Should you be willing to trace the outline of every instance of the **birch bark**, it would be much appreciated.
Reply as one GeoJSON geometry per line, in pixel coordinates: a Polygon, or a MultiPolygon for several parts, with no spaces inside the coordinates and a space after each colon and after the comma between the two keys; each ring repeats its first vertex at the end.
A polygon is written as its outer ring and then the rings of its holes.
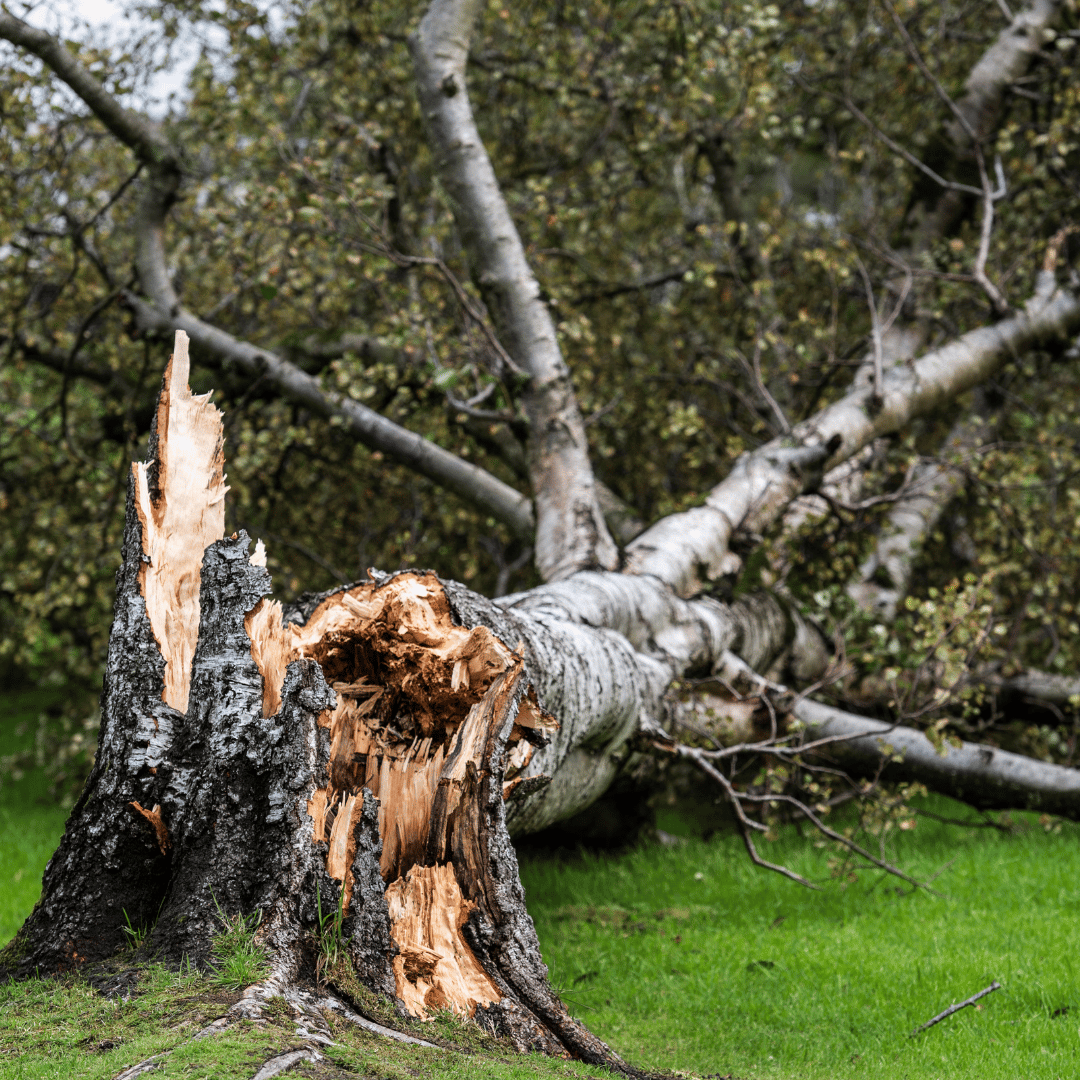
{"type": "Polygon", "coordinates": [[[551,314],[543,299],[474,120],[466,83],[466,66],[472,34],[482,5],[481,0],[434,0],[410,41],[421,105],[443,183],[450,196],[463,241],[472,262],[472,273],[513,358],[530,376],[524,400],[530,424],[528,459],[536,510],[536,565],[545,580],[558,580],[584,569],[614,569],[619,555],[605,523],[589,458],[585,429],[551,314]]]}

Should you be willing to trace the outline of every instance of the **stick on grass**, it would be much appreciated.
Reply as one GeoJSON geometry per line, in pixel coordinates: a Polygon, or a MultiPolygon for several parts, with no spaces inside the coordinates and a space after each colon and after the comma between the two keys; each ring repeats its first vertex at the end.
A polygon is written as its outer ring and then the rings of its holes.
{"type": "Polygon", "coordinates": [[[991,985],[958,1004],[954,1004],[919,1027],[912,1032],[912,1037],[935,1025],[966,1006],[973,1005],[981,998],[1000,988],[1001,984],[994,980],[991,985]]]}

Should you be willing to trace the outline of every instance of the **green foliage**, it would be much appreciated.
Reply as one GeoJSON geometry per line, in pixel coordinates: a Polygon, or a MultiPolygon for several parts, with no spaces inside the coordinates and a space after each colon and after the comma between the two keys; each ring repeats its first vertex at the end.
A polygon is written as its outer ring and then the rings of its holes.
{"type": "Polygon", "coordinates": [[[240,990],[266,976],[270,972],[264,948],[255,938],[262,919],[261,913],[227,915],[215,899],[221,929],[213,937],[211,950],[214,960],[213,985],[228,990],[240,990]]]}
{"type": "Polygon", "coordinates": [[[321,901],[321,887],[317,885],[317,925],[315,930],[318,954],[316,965],[316,975],[321,978],[326,970],[335,970],[345,955],[345,942],[343,936],[345,889],[341,886],[337,906],[324,914],[321,901]]]}
{"type": "Polygon", "coordinates": [[[149,927],[143,926],[137,927],[133,925],[125,909],[123,912],[125,921],[125,925],[122,929],[127,936],[129,946],[133,951],[141,948],[149,931],[149,927]]]}

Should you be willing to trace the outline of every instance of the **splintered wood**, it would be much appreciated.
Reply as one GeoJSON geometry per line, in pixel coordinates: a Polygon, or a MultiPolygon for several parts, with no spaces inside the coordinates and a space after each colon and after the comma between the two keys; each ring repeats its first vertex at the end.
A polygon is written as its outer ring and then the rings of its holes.
{"type": "Polygon", "coordinates": [[[498,738],[520,770],[533,750],[526,736],[554,728],[530,691],[522,695],[523,661],[485,626],[470,630],[454,624],[444,589],[433,575],[403,574],[380,586],[360,585],[327,597],[303,627],[289,626],[288,659],[315,658],[337,696],[337,708],[320,718],[330,737],[329,785],[314,792],[308,803],[314,842],[328,844],[327,873],[343,883],[347,903],[352,891],[351,868],[355,852],[355,824],[365,787],[379,799],[378,825],[382,843],[380,870],[386,883],[394,939],[403,953],[394,962],[398,996],[420,1017],[433,1008],[449,1008],[471,1015],[477,1004],[497,1001],[500,995],[461,937],[460,929],[475,905],[461,894],[452,863],[471,880],[480,881],[485,873],[478,855],[478,787],[498,738]]]}
{"type": "MultiPolygon", "coordinates": [[[[285,676],[289,653],[280,602],[263,598],[245,617],[245,629],[251,641],[252,656],[263,678],[263,691],[262,714],[264,718],[274,716],[281,706],[280,692],[285,676]]],[[[259,540],[249,561],[254,565],[265,567],[267,562],[266,550],[263,541],[259,540]]]]}
{"type": "Polygon", "coordinates": [[[465,900],[450,864],[432,866],[413,865],[406,876],[391,883],[386,893],[394,937],[400,951],[393,961],[397,993],[411,1013],[422,1016],[431,1010],[448,1008],[472,1014],[478,1004],[488,1005],[498,1001],[502,995],[477,961],[461,934],[461,929],[475,905],[465,900]]]}
{"type": "MultiPolygon", "coordinates": [[[[398,955],[393,962],[398,997],[419,1017],[443,1007],[471,1015],[478,1006],[500,1001],[501,991],[473,954],[462,931],[468,922],[492,917],[486,896],[497,891],[487,853],[487,830],[501,803],[554,723],[525,684],[523,658],[482,625],[471,630],[455,624],[445,589],[433,574],[404,573],[379,585],[363,584],[329,595],[303,626],[283,625],[281,605],[264,597],[246,615],[244,624],[263,683],[261,713],[266,719],[279,713],[288,663],[305,658],[317,661],[337,699],[336,707],[318,718],[329,739],[328,784],[312,793],[307,803],[313,842],[324,847],[328,874],[342,885],[344,911],[348,908],[366,788],[379,800],[380,864],[398,955]]],[[[203,396],[190,393],[187,336],[177,331],[174,354],[166,371],[156,418],[156,460],[133,465],[143,552],[138,578],[152,629],[165,662],[163,700],[178,711],[187,712],[193,659],[199,637],[201,569],[206,548],[223,537],[225,486],[221,413],[203,396]]],[[[159,805],[147,809],[134,801],[131,810],[149,820],[163,855],[171,845],[159,805]]],[[[249,561],[265,568],[267,552],[260,541],[249,561]]]]}
{"type": "Polygon", "coordinates": [[[192,662],[198,638],[200,618],[199,593],[203,555],[207,546],[223,537],[225,496],[222,416],[206,395],[193,395],[188,386],[189,364],[187,335],[178,330],[158,404],[156,423],[157,445],[156,476],[151,476],[152,462],[133,463],[137,510],[142,528],[144,560],[140,570],[140,586],[153,632],[165,661],[165,681],[163,698],[167,704],[186,713],[192,662]]]}

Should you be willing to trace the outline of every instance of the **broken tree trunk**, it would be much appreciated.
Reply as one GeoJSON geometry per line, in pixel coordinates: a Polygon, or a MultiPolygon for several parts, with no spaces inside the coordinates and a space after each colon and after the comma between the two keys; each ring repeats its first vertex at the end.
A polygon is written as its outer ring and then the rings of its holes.
{"type": "Polygon", "coordinates": [[[148,463],[133,466],[96,765],[44,877],[42,899],[1,959],[9,974],[56,973],[112,956],[127,945],[125,927],[149,927],[148,948],[159,957],[205,964],[223,918],[258,912],[275,979],[293,983],[317,976],[320,916],[339,911],[354,977],[409,1017],[450,1009],[526,1047],[634,1072],[569,1014],[549,986],[506,825],[506,802],[538,786],[515,778],[556,725],[540,708],[520,643],[458,616],[445,586],[430,573],[406,573],[338,590],[283,623],[280,604],[270,600],[265,551],[242,532],[224,538],[222,416],[207,400],[188,391],[187,337],[181,333],[164,379],[148,463]]]}

